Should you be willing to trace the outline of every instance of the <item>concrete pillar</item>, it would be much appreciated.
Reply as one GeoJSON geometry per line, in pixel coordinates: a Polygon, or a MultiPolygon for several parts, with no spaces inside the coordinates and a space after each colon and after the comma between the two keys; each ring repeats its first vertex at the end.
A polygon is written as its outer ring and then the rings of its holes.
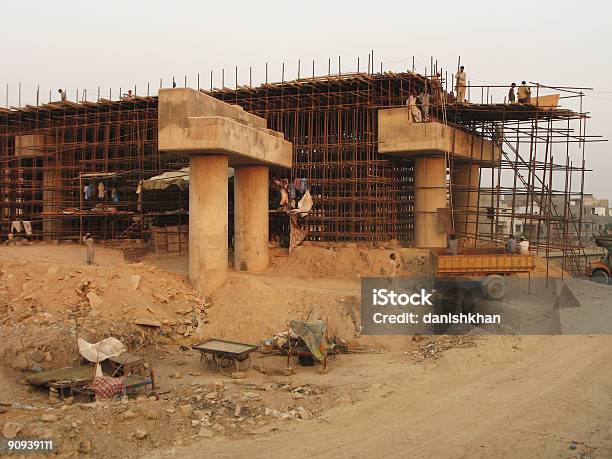
{"type": "Polygon", "coordinates": [[[255,165],[235,167],[234,176],[234,266],[237,271],[257,272],[267,268],[269,260],[269,214],[268,210],[269,170],[267,166],[255,165]]]}
{"type": "Polygon", "coordinates": [[[207,154],[207,155],[190,155],[189,229],[189,278],[191,283],[198,292],[205,294],[210,294],[216,289],[220,287],[227,278],[228,256],[228,156],[207,154]]]}
{"type": "Polygon", "coordinates": [[[415,246],[421,248],[438,248],[447,246],[447,237],[442,226],[438,221],[437,209],[446,207],[446,165],[444,157],[417,157],[414,161],[414,174],[415,196],[414,210],[415,220],[415,246]]]}
{"type": "Polygon", "coordinates": [[[475,239],[477,223],[478,199],[478,192],[480,177],[480,167],[476,164],[465,162],[454,162],[451,177],[452,201],[454,213],[455,232],[458,238],[464,238],[475,239]]]}

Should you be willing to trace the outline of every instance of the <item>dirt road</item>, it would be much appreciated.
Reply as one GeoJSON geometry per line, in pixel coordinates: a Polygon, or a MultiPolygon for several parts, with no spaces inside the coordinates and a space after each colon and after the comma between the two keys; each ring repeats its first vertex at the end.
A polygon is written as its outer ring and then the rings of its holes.
{"type": "Polygon", "coordinates": [[[237,441],[224,438],[198,441],[192,446],[155,452],[153,457],[194,457],[203,451],[211,457],[328,457],[578,457],[612,457],[612,337],[547,336],[522,338],[494,337],[482,342],[477,348],[452,349],[437,363],[410,365],[403,372],[391,371],[385,385],[369,392],[363,401],[332,409],[319,420],[280,424],[279,431],[237,441]]]}

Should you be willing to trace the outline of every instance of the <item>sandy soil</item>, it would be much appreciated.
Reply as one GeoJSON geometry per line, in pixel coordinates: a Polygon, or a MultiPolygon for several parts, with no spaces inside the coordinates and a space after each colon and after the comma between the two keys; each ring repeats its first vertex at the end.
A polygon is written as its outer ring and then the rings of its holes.
{"type": "MultiPolygon", "coordinates": [[[[231,272],[227,284],[210,298],[199,298],[187,285],[185,257],[146,255],[141,262],[126,263],[120,251],[98,249],[96,267],[85,266],[82,247],[41,245],[0,247],[0,431],[13,421],[22,427],[20,435],[49,436],[61,443],[60,456],[113,457],[201,457],[255,457],[287,455],[302,457],[612,457],[612,340],[611,336],[451,337],[359,337],[359,276],[386,274],[391,251],[401,255],[400,274],[416,276],[430,269],[422,252],[405,249],[350,249],[303,247],[290,257],[275,252],[270,269],[256,276],[231,272]],[[47,393],[20,382],[29,367],[57,368],[74,361],[74,318],[78,316],[82,335],[92,340],[113,334],[131,345],[152,342],[158,388],[156,397],[98,403],[49,403],[47,393]],[[309,314],[321,315],[340,337],[379,349],[384,353],[341,355],[331,361],[328,374],[320,375],[317,367],[296,367],[296,375],[279,375],[287,365],[284,357],[255,354],[253,367],[242,381],[203,371],[198,353],[178,347],[212,337],[256,343],[285,328],[286,320],[303,318],[309,314]],[[85,291],[95,291],[104,302],[97,313],[85,296],[85,291]],[[150,329],[132,324],[138,317],[163,322],[163,326],[150,329]],[[134,289],[130,279],[140,275],[139,287],[134,289]]],[[[609,298],[607,290],[572,289],[578,303],[586,297],[609,298]]],[[[546,266],[539,260],[539,274],[546,266]]],[[[596,305],[605,308],[606,298],[596,305]]]]}
{"type": "Polygon", "coordinates": [[[366,366],[371,371],[374,367],[380,381],[364,389],[363,401],[336,406],[314,422],[284,423],[271,435],[252,435],[239,441],[217,438],[185,447],[175,447],[155,453],[152,457],[192,457],[204,448],[213,457],[279,457],[290,453],[292,457],[534,457],[612,457],[612,338],[606,337],[551,336],[522,338],[504,337],[489,338],[476,347],[450,350],[443,359],[430,363],[407,364],[388,355],[366,366]]]}

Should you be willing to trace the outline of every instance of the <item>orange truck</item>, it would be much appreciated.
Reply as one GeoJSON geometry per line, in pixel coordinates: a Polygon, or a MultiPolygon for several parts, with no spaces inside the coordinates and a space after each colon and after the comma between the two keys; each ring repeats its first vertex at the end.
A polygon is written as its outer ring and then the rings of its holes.
{"type": "Polygon", "coordinates": [[[521,273],[530,273],[535,267],[534,255],[507,254],[504,248],[465,248],[456,255],[449,255],[446,249],[432,249],[431,253],[436,289],[447,292],[452,291],[461,310],[468,310],[476,297],[482,297],[493,300],[500,300],[506,297],[508,289],[506,276],[521,273]]]}
{"type": "Polygon", "coordinates": [[[593,262],[587,267],[586,272],[587,277],[589,277],[595,282],[608,285],[610,277],[612,277],[612,261],[611,257],[612,245],[612,236],[606,235],[608,236],[595,236],[595,243],[596,245],[605,249],[606,253],[601,259],[593,262]]]}

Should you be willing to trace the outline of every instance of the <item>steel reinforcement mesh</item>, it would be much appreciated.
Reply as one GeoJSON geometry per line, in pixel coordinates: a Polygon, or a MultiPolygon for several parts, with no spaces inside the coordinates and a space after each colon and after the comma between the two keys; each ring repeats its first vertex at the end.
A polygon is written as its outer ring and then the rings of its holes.
{"type": "Polygon", "coordinates": [[[418,76],[404,74],[390,74],[376,75],[360,74],[300,80],[289,82],[263,85],[257,88],[245,87],[212,91],[211,95],[229,103],[241,105],[245,110],[268,119],[268,128],[284,133],[286,139],[293,143],[293,166],[291,171],[272,171],[279,177],[307,179],[315,207],[307,219],[310,240],[325,241],[366,241],[391,240],[412,241],[414,232],[413,209],[413,161],[405,159],[392,158],[377,153],[377,112],[379,108],[402,105],[411,89],[418,89],[423,82],[418,76]]]}

